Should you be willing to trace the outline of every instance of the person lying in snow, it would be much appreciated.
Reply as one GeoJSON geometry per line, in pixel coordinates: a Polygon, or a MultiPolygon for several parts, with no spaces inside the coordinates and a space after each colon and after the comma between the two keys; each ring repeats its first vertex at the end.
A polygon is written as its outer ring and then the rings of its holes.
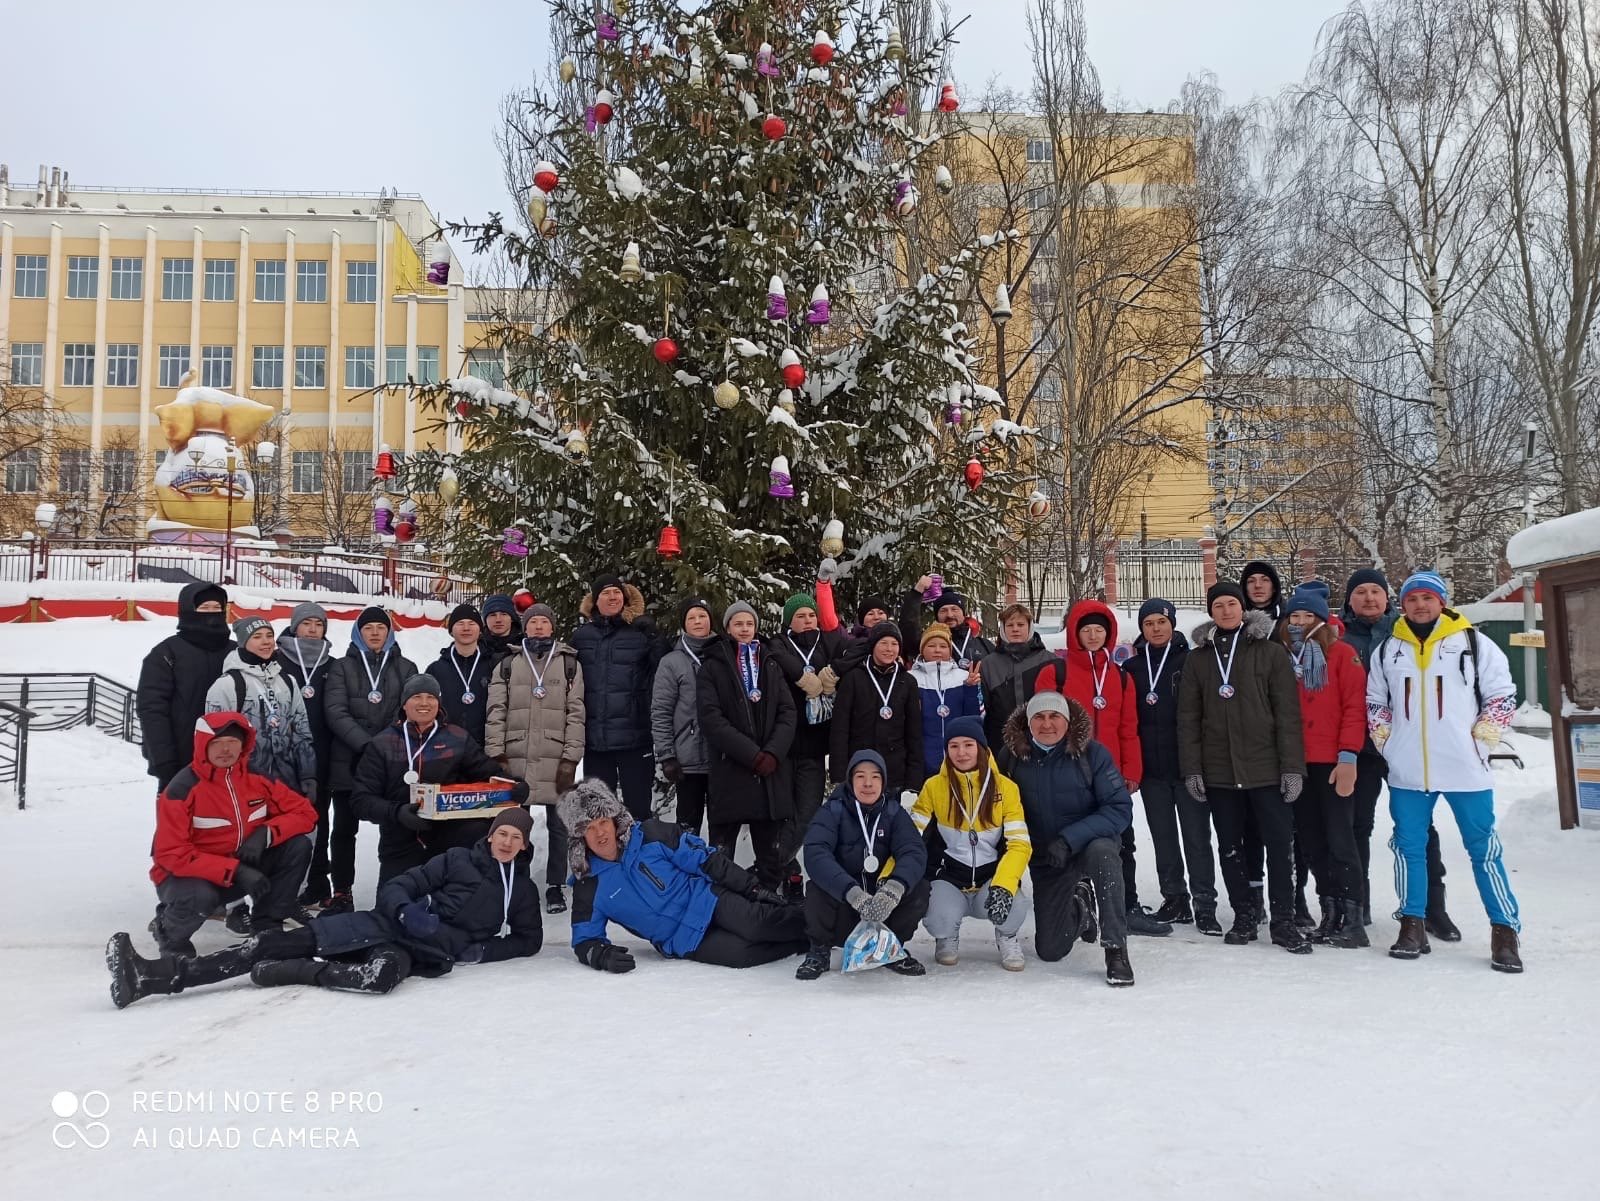
{"type": "Polygon", "coordinates": [[[534,955],[542,946],[541,914],[526,860],[532,820],[524,809],[512,807],[498,813],[486,838],[471,848],[454,847],[380,886],[375,909],[316,917],[301,929],[263,932],[231,948],[203,956],[164,953],[154,960],[138,956],[127,933],[113,934],[105,952],[113,1003],[120,1009],[145,996],[174,993],[246,974],[259,986],[302,984],[338,990],[386,994],[409,975],[438,976],[448,973],[456,963],[486,963],[534,955]]]}
{"type": "Polygon", "coordinates": [[[561,821],[569,832],[569,864],[573,876],[572,947],[579,961],[595,969],[620,974],[637,966],[629,950],[607,940],[607,924],[612,921],[653,944],[663,956],[734,968],[757,966],[804,952],[806,947],[804,911],[759,886],[755,876],[675,823],[651,819],[639,824],[603,781],[589,776],[562,797],[558,807],[561,821]]]}

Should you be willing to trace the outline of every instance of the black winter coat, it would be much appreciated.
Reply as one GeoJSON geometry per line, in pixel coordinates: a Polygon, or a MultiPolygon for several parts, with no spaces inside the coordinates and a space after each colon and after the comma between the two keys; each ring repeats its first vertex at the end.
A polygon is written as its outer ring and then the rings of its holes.
{"type": "Polygon", "coordinates": [[[464,660],[456,656],[453,643],[442,649],[438,658],[426,671],[440,684],[442,717],[446,722],[463,727],[481,747],[485,742],[489,684],[493,669],[501,657],[480,642],[479,652],[475,663],[471,657],[464,660]],[[473,699],[469,705],[464,699],[463,676],[470,682],[473,699]]]}
{"type": "Polygon", "coordinates": [[[395,722],[401,711],[401,692],[405,681],[418,673],[416,667],[391,642],[385,663],[383,651],[373,654],[357,641],[353,641],[344,658],[336,661],[329,670],[323,712],[332,737],[331,766],[328,774],[330,792],[346,792],[352,788],[356,764],[371,738],[395,722]],[[368,699],[372,686],[368,670],[377,676],[381,700],[375,704],[368,699]]]}
{"type": "Polygon", "coordinates": [[[645,612],[642,594],[632,584],[624,586],[625,600],[623,611],[615,618],[592,615],[592,597],[586,597],[581,608],[588,620],[574,631],[568,642],[576,651],[584,675],[586,718],[586,751],[608,753],[649,750],[653,744],[650,717],[654,668],[664,650],[657,645],[655,626],[645,612]]]}
{"type": "MultiPolygon", "coordinates": [[[[1119,840],[1132,823],[1132,801],[1125,781],[1116,767],[1109,750],[1093,737],[1093,718],[1074,698],[1068,698],[1069,716],[1065,739],[1045,750],[1033,742],[1025,712],[1018,711],[1007,721],[1002,747],[996,757],[1001,770],[1017,784],[1036,856],[1058,837],[1065,841],[1071,853],[1078,854],[1096,839],[1119,840]]],[[[1030,862],[1032,871],[1049,870],[1037,857],[1030,862]]]]}
{"type": "Polygon", "coordinates": [[[811,822],[804,839],[805,866],[812,885],[840,902],[853,886],[874,894],[888,878],[898,880],[908,892],[927,875],[928,846],[918,833],[912,816],[888,791],[870,808],[861,807],[845,782],[832,791],[811,822]],[[872,851],[879,864],[872,873],[864,870],[868,833],[876,831],[872,851]]]}
{"type": "Polygon", "coordinates": [[[195,724],[205,711],[206,693],[223,672],[223,662],[236,645],[229,636],[226,613],[204,614],[197,612],[198,595],[205,590],[220,590],[216,584],[197,582],[184,586],[178,600],[178,632],[156,645],[144,658],[134,699],[142,730],[142,749],[148,772],[162,789],[193,757],[195,724]]]}
{"type": "Polygon", "coordinates": [[[1174,630],[1164,665],[1162,655],[1167,648],[1149,650],[1149,663],[1146,662],[1146,643],[1142,634],[1133,643],[1134,655],[1122,665],[1122,670],[1132,682],[1136,695],[1139,734],[1144,778],[1175,782],[1182,778],[1178,750],[1178,700],[1181,676],[1190,651],[1185,635],[1174,630]],[[1160,669],[1154,692],[1157,698],[1153,706],[1146,699],[1152,691],[1150,676],[1153,669],[1160,669]]]}
{"type": "Polygon", "coordinates": [[[888,772],[885,796],[897,804],[902,790],[919,790],[924,780],[921,706],[916,678],[904,667],[883,671],[870,661],[845,673],[839,681],[830,737],[830,761],[833,774],[842,774],[854,752],[864,749],[874,749],[884,758],[888,772]],[[879,715],[884,703],[879,690],[889,689],[888,702],[893,715],[886,719],[879,715]],[[876,677],[876,688],[868,673],[876,677]]]}
{"type": "Polygon", "coordinates": [[[387,942],[403,946],[422,966],[422,974],[436,975],[449,968],[471,945],[482,944],[482,963],[534,955],[542,946],[542,922],[536,890],[531,881],[526,854],[512,862],[510,908],[506,908],[504,868],[492,857],[485,842],[480,841],[470,848],[455,847],[386,882],[379,890],[374,910],[315,918],[310,926],[317,938],[319,955],[335,955],[387,942]],[[412,935],[399,921],[398,912],[409,903],[430,897],[432,911],[442,919],[439,928],[425,939],[412,935]],[[499,938],[502,921],[510,925],[510,934],[499,938]]]}
{"type": "Polygon", "coordinates": [[[797,683],[804,671],[806,652],[811,654],[810,665],[817,672],[830,665],[840,677],[848,667],[841,658],[846,638],[839,632],[814,630],[803,634],[786,632],[768,640],[765,645],[782,672],[796,708],[796,732],[791,751],[793,757],[819,761],[828,755],[832,719],[814,725],[806,721],[807,696],[797,683]]]}
{"type": "MultiPolygon", "coordinates": [[[[333,736],[327,724],[326,709],[327,678],[334,662],[331,645],[325,639],[321,640],[320,655],[317,650],[291,645],[291,638],[286,632],[278,638],[278,649],[273,657],[295,689],[302,692],[316,758],[319,784],[325,789],[330,774],[333,736]],[[313,690],[313,696],[303,696],[308,682],[313,690]]],[[[319,803],[326,803],[326,796],[318,796],[319,803]]]]}
{"type": "MultiPolygon", "coordinates": [[[[932,622],[923,620],[926,613],[936,614],[941,602],[925,603],[917,590],[909,590],[901,595],[899,627],[906,640],[903,649],[908,652],[907,657],[914,660],[920,643],[920,635],[932,622]]],[[[968,663],[980,661],[994,650],[994,646],[981,634],[981,625],[969,615],[964,624],[952,629],[953,660],[959,663],[965,659],[968,663]]]]}
{"type": "Polygon", "coordinates": [[[1025,643],[1011,643],[1001,640],[981,662],[980,679],[985,709],[985,731],[992,748],[1001,746],[1005,725],[1012,712],[1024,707],[1033,694],[1035,682],[1041,670],[1057,658],[1045,645],[1036,631],[1025,643]]]}
{"type": "Polygon", "coordinates": [[[794,814],[790,752],[796,729],[796,707],[777,661],[763,645],[759,658],[760,700],[752,702],[747,695],[737,666],[736,645],[731,638],[717,637],[706,650],[696,686],[697,714],[710,759],[708,778],[708,821],[714,825],[781,820],[794,814]],[[764,750],[778,760],[778,770],[764,779],[753,772],[755,757],[764,750]]]}
{"type": "Polygon", "coordinates": [[[351,796],[352,808],[359,819],[375,822],[380,830],[378,848],[380,860],[407,853],[420,845],[435,854],[487,834],[488,819],[439,819],[425,835],[411,830],[400,823],[397,814],[410,804],[410,790],[403,776],[414,767],[422,783],[445,784],[476,783],[507,774],[462,728],[439,721],[425,743],[414,728],[406,732],[403,718],[373,737],[356,765],[351,796]],[[421,745],[422,753],[412,762],[407,762],[406,733],[414,756],[421,745]]]}
{"type": "MultiPolygon", "coordinates": [[[[1183,776],[1200,775],[1209,788],[1278,788],[1283,774],[1305,774],[1299,687],[1287,649],[1273,637],[1276,623],[1266,610],[1251,610],[1233,637],[1241,640],[1232,659],[1229,680],[1236,693],[1226,700],[1218,694],[1223,681],[1212,622],[1200,626],[1180,684],[1178,725],[1180,769],[1183,776]]],[[[1223,663],[1228,661],[1228,648],[1219,649],[1223,663]]]]}

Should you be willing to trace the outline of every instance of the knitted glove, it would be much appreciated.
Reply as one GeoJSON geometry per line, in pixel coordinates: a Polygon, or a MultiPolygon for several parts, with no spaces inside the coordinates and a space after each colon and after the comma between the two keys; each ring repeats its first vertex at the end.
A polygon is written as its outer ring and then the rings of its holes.
{"type": "Polygon", "coordinates": [[[863,920],[875,923],[883,923],[899,903],[905,892],[905,886],[897,879],[890,879],[882,884],[859,911],[863,920]]]}
{"type": "Polygon", "coordinates": [[[1285,803],[1292,803],[1300,796],[1303,786],[1303,775],[1295,773],[1284,773],[1281,777],[1281,794],[1285,803]]]}
{"type": "Polygon", "coordinates": [[[823,693],[823,685],[818,673],[808,671],[801,674],[797,682],[798,687],[808,698],[815,699],[823,693]]]}
{"type": "Polygon", "coordinates": [[[860,915],[865,917],[865,910],[871,899],[870,895],[860,886],[853,886],[846,892],[845,901],[860,915]]]}
{"type": "Polygon", "coordinates": [[[1192,775],[1185,778],[1185,788],[1189,795],[1197,802],[1206,803],[1207,797],[1203,776],[1198,775],[1192,775]]]}
{"type": "Polygon", "coordinates": [[[1472,726],[1472,735],[1475,740],[1487,747],[1492,748],[1498,746],[1501,740],[1502,731],[1500,726],[1495,722],[1486,718],[1481,718],[1472,726]]]}
{"type": "Polygon", "coordinates": [[[830,557],[823,559],[819,565],[816,577],[818,582],[829,583],[839,578],[840,572],[839,566],[836,560],[830,557]]]}
{"type": "Polygon", "coordinates": [[[998,927],[1006,922],[1011,912],[1014,898],[1013,893],[1003,887],[990,885],[985,900],[985,908],[987,915],[993,924],[998,927]]]}
{"type": "Polygon", "coordinates": [[[824,666],[818,674],[818,679],[821,685],[822,694],[830,695],[834,693],[838,683],[838,677],[831,666],[824,666]]]}

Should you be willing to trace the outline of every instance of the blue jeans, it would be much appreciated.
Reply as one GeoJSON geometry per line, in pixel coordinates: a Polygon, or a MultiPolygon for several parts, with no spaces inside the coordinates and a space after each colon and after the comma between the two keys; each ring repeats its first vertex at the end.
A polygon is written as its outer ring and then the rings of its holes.
{"type": "Polygon", "coordinates": [[[1394,851],[1396,890],[1401,902],[1397,916],[1426,917],[1428,892],[1427,855],[1428,830],[1436,801],[1443,795],[1453,813],[1470,858],[1480,896],[1492,923],[1503,924],[1520,933],[1519,910],[1502,862],[1502,847],[1495,828],[1492,790],[1449,794],[1390,788],[1390,808],[1395,831],[1389,847],[1394,851]]]}

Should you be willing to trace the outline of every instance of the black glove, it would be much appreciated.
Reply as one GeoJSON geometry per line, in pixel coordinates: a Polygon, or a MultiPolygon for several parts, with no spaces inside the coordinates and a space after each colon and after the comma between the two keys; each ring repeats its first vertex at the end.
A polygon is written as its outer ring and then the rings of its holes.
{"type": "Polygon", "coordinates": [[[433,912],[430,896],[408,903],[400,908],[397,915],[398,921],[408,934],[420,938],[428,938],[437,932],[441,923],[439,916],[433,912]]]}
{"type": "Polygon", "coordinates": [[[633,970],[636,965],[631,953],[624,947],[612,944],[608,944],[600,947],[591,954],[589,962],[593,968],[615,974],[621,974],[633,970]]]}
{"type": "Polygon", "coordinates": [[[563,759],[559,761],[555,779],[555,786],[558,796],[570,790],[574,786],[578,762],[563,759]]]}
{"type": "Polygon", "coordinates": [[[237,852],[237,857],[242,863],[255,867],[259,867],[262,856],[270,843],[270,830],[263,824],[245,838],[237,852]]]}
{"type": "Polygon", "coordinates": [[[516,780],[511,789],[511,796],[514,803],[519,806],[527,805],[530,795],[530,787],[525,780],[516,780]]]}
{"type": "Polygon", "coordinates": [[[418,803],[413,803],[402,807],[397,811],[396,819],[404,828],[420,833],[427,832],[433,828],[432,821],[420,814],[418,803]]]}
{"type": "Polygon", "coordinates": [[[1010,916],[1014,898],[1012,892],[1000,886],[990,885],[985,901],[986,913],[992,923],[998,927],[1004,924],[1010,916]]]}
{"type": "Polygon", "coordinates": [[[1072,850],[1063,837],[1057,837],[1048,844],[1044,849],[1042,857],[1043,863],[1048,867],[1059,870],[1064,868],[1072,855],[1072,850]]]}
{"type": "Polygon", "coordinates": [[[668,782],[675,784],[681,781],[684,774],[679,760],[675,758],[669,758],[661,762],[661,770],[664,777],[668,782]]]}
{"type": "Polygon", "coordinates": [[[769,752],[761,751],[755,757],[753,767],[754,773],[758,776],[764,778],[772,776],[778,770],[779,764],[777,758],[769,752]]]}
{"type": "Polygon", "coordinates": [[[787,906],[792,902],[782,893],[757,885],[755,885],[745,893],[746,898],[752,902],[758,904],[777,906],[787,906]]]}
{"type": "Polygon", "coordinates": [[[244,890],[253,904],[258,905],[266,901],[271,893],[271,882],[268,876],[257,868],[241,860],[235,870],[233,883],[244,890]]]}

